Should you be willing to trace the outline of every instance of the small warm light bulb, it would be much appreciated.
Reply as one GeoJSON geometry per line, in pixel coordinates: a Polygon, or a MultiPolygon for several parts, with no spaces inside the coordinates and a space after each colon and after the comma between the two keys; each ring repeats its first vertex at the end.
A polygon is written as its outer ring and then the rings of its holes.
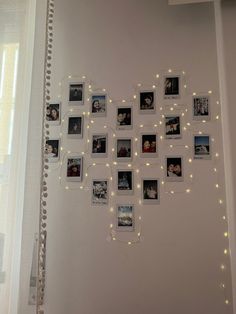
{"type": "Polygon", "coordinates": [[[107,163],[106,166],[107,167],[111,166],[107,163]]]}
{"type": "Polygon", "coordinates": [[[106,92],[106,89],[104,87],[103,92],[106,92]]]}
{"type": "Polygon", "coordinates": [[[114,196],[116,194],[113,192],[111,192],[111,196],[114,196]]]}
{"type": "Polygon", "coordinates": [[[215,187],[218,188],[219,188],[219,184],[216,184],[215,187]]]}
{"type": "Polygon", "coordinates": [[[216,118],[217,121],[219,119],[219,115],[217,115],[216,118]]]}
{"type": "Polygon", "coordinates": [[[138,156],[138,154],[139,153],[135,152],[135,156],[138,156]]]}
{"type": "Polygon", "coordinates": [[[88,174],[88,173],[86,173],[85,175],[87,178],[88,174]]]}
{"type": "Polygon", "coordinates": [[[192,179],[193,178],[193,174],[190,174],[190,178],[192,179]]]}
{"type": "Polygon", "coordinates": [[[143,204],[142,203],[141,199],[140,201],[139,199],[139,205],[143,204]]]}
{"type": "Polygon", "coordinates": [[[143,217],[139,216],[139,220],[143,219],[141,218],[143,217]]]}
{"type": "Polygon", "coordinates": [[[84,152],[80,153],[83,155],[86,153],[84,152]]]}
{"type": "Polygon", "coordinates": [[[150,163],[146,163],[146,166],[150,166],[150,163]]]}
{"type": "Polygon", "coordinates": [[[93,163],[93,166],[96,166],[96,163],[93,163]]]}
{"type": "Polygon", "coordinates": [[[159,78],[161,76],[158,74],[156,74],[156,78],[159,78]]]}
{"type": "Polygon", "coordinates": [[[117,135],[113,133],[113,138],[117,137],[115,136],[117,135]]]}
{"type": "Polygon", "coordinates": [[[160,167],[163,171],[164,167],[163,166],[160,167]]]}
{"type": "Polygon", "coordinates": [[[60,175],[59,178],[60,181],[62,179],[60,175]]]}
{"type": "Polygon", "coordinates": [[[135,95],[133,95],[133,99],[136,99],[138,97],[135,95]]]}
{"type": "Polygon", "coordinates": [[[141,187],[141,185],[139,184],[137,184],[137,188],[140,189],[141,187]]]}
{"type": "Polygon", "coordinates": [[[113,212],[114,210],[114,208],[112,206],[110,209],[110,212],[113,212]]]}
{"type": "Polygon", "coordinates": [[[190,189],[186,189],[186,193],[190,193],[192,191],[190,189]]]}
{"type": "Polygon", "coordinates": [[[128,167],[132,167],[132,164],[128,164],[128,167]]]}
{"type": "Polygon", "coordinates": [[[172,107],[169,109],[172,111],[175,109],[172,107]]]}
{"type": "Polygon", "coordinates": [[[224,235],[224,237],[228,237],[228,232],[225,232],[224,235]]]}
{"type": "Polygon", "coordinates": [[[210,94],[212,94],[212,91],[210,90],[207,92],[210,94]]]}
{"type": "Polygon", "coordinates": [[[136,173],[139,173],[140,170],[138,169],[136,169],[136,173]]]}
{"type": "Polygon", "coordinates": [[[223,204],[223,200],[221,198],[219,201],[219,204],[223,204]]]}
{"type": "Polygon", "coordinates": [[[183,127],[183,130],[186,131],[188,129],[185,127],[183,127]]]}
{"type": "Polygon", "coordinates": [[[225,302],[225,304],[229,305],[227,304],[229,304],[229,300],[226,299],[225,302]]]}
{"type": "Polygon", "coordinates": [[[188,161],[190,162],[188,163],[192,163],[192,159],[190,157],[188,161]]]}
{"type": "Polygon", "coordinates": [[[221,270],[224,270],[225,269],[225,265],[223,264],[220,266],[221,270]]]}
{"type": "Polygon", "coordinates": [[[188,112],[188,109],[185,109],[185,112],[188,112]]]}
{"type": "Polygon", "coordinates": [[[163,185],[166,183],[163,181],[160,183],[163,185]]]}
{"type": "Polygon", "coordinates": [[[86,112],[83,112],[83,115],[86,115],[86,112]]]}
{"type": "Polygon", "coordinates": [[[89,127],[91,126],[87,125],[87,129],[91,128],[89,127]]]}
{"type": "Polygon", "coordinates": [[[182,74],[185,75],[186,74],[185,71],[182,71],[182,74]]]}
{"type": "Polygon", "coordinates": [[[62,135],[64,134],[60,133],[60,137],[62,137],[62,135]]]}
{"type": "Polygon", "coordinates": [[[228,250],[226,248],[224,251],[225,256],[226,255],[228,254],[228,250]]]}
{"type": "Polygon", "coordinates": [[[172,191],[170,191],[171,194],[175,194],[174,193],[173,189],[172,191]]]}
{"type": "Polygon", "coordinates": [[[61,147],[60,150],[63,151],[63,147],[61,147]]]}
{"type": "Polygon", "coordinates": [[[70,75],[67,77],[70,79],[73,77],[70,75]]]}
{"type": "Polygon", "coordinates": [[[83,186],[80,186],[81,191],[83,188],[83,186]]]}
{"type": "Polygon", "coordinates": [[[191,125],[188,121],[187,125],[190,126],[191,125]]]}
{"type": "Polygon", "coordinates": [[[111,182],[113,179],[111,176],[110,178],[111,182]]]}
{"type": "Polygon", "coordinates": [[[114,150],[116,149],[112,148],[112,152],[116,151],[114,150]]]}
{"type": "Polygon", "coordinates": [[[129,245],[133,244],[129,241],[128,244],[129,245]]]}
{"type": "Polygon", "coordinates": [[[206,123],[206,120],[202,120],[203,123],[206,123]]]}
{"type": "Polygon", "coordinates": [[[84,75],[81,77],[84,79],[86,79],[86,76],[84,75]]]}
{"type": "Polygon", "coordinates": [[[112,99],[110,99],[109,102],[112,103],[112,99]]]}
{"type": "Polygon", "coordinates": [[[164,108],[160,107],[160,111],[164,110],[162,109],[164,108]]]}
{"type": "Polygon", "coordinates": [[[160,139],[163,140],[163,136],[161,134],[160,139]]]}
{"type": "Polygon", "coordinates": [[[123,99],[122,102],[123,103],[125,103],[127,101],[123,99]]]}
{"type": "Polygon", "coordinates": [[[219,157],[219,153],[216,153],[215,156],[218,157],[219,157]]]}
{"type": "MultiPolygon", "coordinates": [[[[154,124],[155,129],[157,126],[157,124],[154,124]]],[[[162,124],[162,121],[158,122],[161,124],[162,124]]]]}
{"type": "Polygon", "coordinates": [[[139,238],[141,235],[140,231],[137,235],[139,238]]]}
{"type": "Polygon", "coordinates": [[[157,87],[154,85],[151,87],[154,89],[157,87]]]}
{"type": "Polygon", "coordinates": [[[91,140],[87,139],[87,143],[90,143],[90,141],[91,140]]]}
{"type": "Polygon", "coordinates": [[[143,124],[142,125],[141,123],[140,128],[143,128],[143,124]]]}
{"type": "Polygon", "coordinates": [[[69,190],[69,187],[67,186],[64,188],[67,190],[69,190]]]}
{"type": "Polygon", "coordinates": [[[113,162],[114,165],[117,165],[117,162],[113,162]]]}
{"type": "Polygon", "coordinates": [[[104,126],[105,130],[107,127],[105,124],[104,126]]]}
{"type": "Polygon", "coordinates": [[[185,113],[180,114],[183,116],[185,116],[185,113]]]}
{"type": "Polygon", "coordinates": [[[196,92],[193,92],[193,96],[196,96],[196,92]]]}
{"type": "Polygon", "coordinates": [[[200,135],[203,133],[200,131],[197,133],[200,135]]]}
{"type": "Polygon", "coordinates": [[[171,145],[169,145],[170,148],[174,148],[173,147],[172,143],[171,145]]]}
{"type": "Polygon", "coordinates": [[[114,237],[111,239],[114,241],[116,241],[116,238],[114,237]]]}
{"type": "Polygon", "coordinates": [[[91,100],[89,99],[91,98],[87,98],[87,101],[91,100]]]}
{"type": "Polygon", "coordinates": [[[92,125],[94,122],[94,120],[89,121],[91,122],[92,125]]]}
{"type": "Polygon", "coordinates": [[[170,69],[168,69],[168,72],[171,73],[173,71],[170,69]]]}
{"type": "Polygon", "coordinates": [[[185,148],[188,149],[190,147],[187,145],[185,145],[185,148]]]}
{"type": "Polygon", "coordinates": [[[138,83],[137,86],[140,87],[141,87],[141,83],[138,83]]]}
{"type": "Polygon", "coordinates": [[[217,168],[214,168],[214,172],[217,172],[217,168]]]}
{"type": "Polygon", "coordinates": [[[226,220],[226,216],[222,216],[222,219],[225,220],[226,220]]]}
{"type": "Polygon", "coordinates": [[[135,142],[139,141],[138,140],[138,138],[135,138],[135,142]]]}
{"type": "Polygon", "coordinates": [[[184,86],[185,90],[187,87],[186,83],[184,86]]]}
{"type": "Polygon", "coordinates": [[[110,224],[110,228],[112,229],[113,228],[113,224],[110,224]]]}

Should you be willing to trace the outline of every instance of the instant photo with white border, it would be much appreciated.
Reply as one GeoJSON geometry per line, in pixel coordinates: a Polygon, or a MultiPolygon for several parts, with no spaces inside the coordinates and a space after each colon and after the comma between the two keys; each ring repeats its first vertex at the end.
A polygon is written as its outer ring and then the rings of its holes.
{"type": "Polygon", "coordinates": [[[105,117],[107,114],[107,95],[103,93],[92,93],[91,96],[90,113],[91,117],[105,117]]]}
{"type": "Polygon", "coordinates": [[[183,161],[183,157],[182,156],[172,155],[170,156],[165,156],[165,169],[166,173],[165,176],[165,180],[168,182],[179,182],[184,181],[183,161]],[[181,172],[181,176],[177,174],[180,172],[179,171],[181,172]],[[180,160],[180,164],[179,166],[179,162],[180,160]],[[171,164],[170,162],[171,159],[171,164]]]}
{"type": "Polygon", "coordinates": [[[73,114],[75,115],[69,115],[67,121],[67,137],[73,139],[79,139],[83,138],[84,116],[83,118],[83,115],[79,115],[73,114]],[[77,122],[78,119],[78,124],[77,122]]]}
{"type": "Polygon", "coordinates": [[[182,137],[182,130],[181,132],[182,127],[181,124],[182,120],[180,115],[176,115],[170,114],[172,115],[167,114],[169,115],[165,115],[165,138],[168,139],[181,139],[182,137]],[[179,122],[179,124],[177,123],[172,123],[169,130],[167,130],[167,119],[171,119],[172,118],[178,118],[179,122]]]}
{"type": "Polygon", "coordinates": [[[209,121],[210,119],[211,114],[210,107],[210,96],[208,95],[193,95],[192,100],[192,114],[193,120],[200,121],[209,121]],[[197,99],[202,99],[202,102],[197,103],[197,99]],[[205,102],[203,101],[204,99],[205,101],[205,102]]]}
{"type": "Polygon", "coordinates": [[[160,191],[159,182],[159,178],[142,178],[142,200],[143,204],[147,205],[151,205],[160,204],[160,191]],[[156,185],[153,190],[153,186],[151,185],[151,181],[155,181],[156,183],[156,185]],[[145,181],[150,182],[149,186],[145,185],[145,181]],[[145,194],[147,195],[145,198],[145,194]]]}
{"type": "Polygon", "coordinates": [[[132,106],[117,106],[116,111],[116,128],[119,130],[131,130],[133,127],[133,110],[132,106]],[[127,117],[124,116],[125,112],[123,114],[123,118],[122,116],[122,112],[119,112],[123,110],[125,111],[125,109],[130,109],[129,111],[130,117],[128,120],[127,117]]]}
{"type": "Polygon", "coordinates": [[[150,158],[157,157],[158,157],[158,134],[154,132],[144,132],[146,133],[141,133],[140,150],[140,157],[150,158]],[[148,137],[153,137],[155,136],[155,141],[152,141],[151,138],[148,139],[148,137]],[[145,143],[145,147],[144,145],[145,143]],[[155,143],[155,147],[154,145],[155,143]]]}
{"type": "Polygon", "coordinates": [[[115,148],[115,152],[116,160],[120,162],[127,162],[132,161],[133,149],[133,139],[131,138],[118,137],[117,139],[116,137],[115,148]],[[127,150],[127,147],[125,145],[120,147],[119,145],[122,141],[124,142],[129,141],[130,143],[129,147],[127,150]],[[130,150],[130,157],[122,156],[123,155],[128,154],[128,150],[129,148],[130,150]]]}
{"type": "Polygon", "coordinates": [[[92,179],[92,188],[91,199],[92,205],[107,205],[109,201],[109,180],[107,179],[92,179]],[[101,185],[100,187],[95,187],[95,184],[98,184],[101,183],[101,185]],[[96,190],[94,189],[96,188],[96,190]]]}
{"type": "Polygon", "coordinates": [[[49,125],[54,125],[56,126],[61,124],[61,102],[57,101],[53,101],[52,103],[51,101],[47,107],[46,112],[46,120],[49,125]]]}
{"type": "Polygon", "coordinates": [[[91,157],[94,158],[106,158],[108,155],[108,134],[106,133],[95,133],[97,134],[92,134],[91,145],[91,157]],[[104,144],[99,142],[101,139],[105,139],[105,146],[104,144]],[[94,147],[95,141],[97,141],[96,147],[94,147]]]}
{"type": "Polygon", "coordinates": [[[68,101],[69,105],[79,106],[84,104],[85,82],[80,82],[78,81],[74,82],[70,81],[69,83],[68,81],[68,101]],[[72,92],[73,86],[75,89],[76,85],[77,87],[74,91],[74,95],[72,92]]]}
{"type": "Polygon", "coordinates": [[[169,99],[177,99],[181,98],[181,86],[182,88],[181,76],[177,74],[171,73],[169,75],[165,75],[163,79],[164,84],[163,89],[164,95],[164,99],[168,100],[169,99]],[[174,85],[174,79],[178,81],[177,85],[176,82],[174,85]],[[178,86],[175,86],[176,85],[178,86]]]}
{"type": "Polygon", "coordinates": [[[193,137],[193,149],[194,159],[203,159],[207,160],[211,159],[211,136],[208,134],[204,134],[198,135],[200,134],[194,134],[193,137]],[[196,143],[196,138],[199,138],[197,145],[196,143]],[[201,137],[201,141],[200,139],[201,137]]]}
{"type": "Polygon", "coordinates": [[[140,90],[139,93],[139,113],[142,114],[152,114],[156,112],[156,92],[157,91],[149,89],[151,90],[140,90]]]}
{"type": "Polygon", "coordinates": [[[46,139],[45,152],[45,156],[48,160],[51,163],[58,162],[60,158],[60,139],[56,138],[51,138],[47,140],[46,139]],[[56,141],[57,145],[56,146],[52,144],[55,144],[56,141]],[[57,151],[57,153],[55,153],[55,148],[57,151]]]}
{"type": "Polygon", "coordinates": [[[81,182],[83,177],[83,157],[79,155],[71,155],[67,157],[66,162],[66,180],[70,182],[81,182]],[[74,169],[76,168],[77,170],[75,171],[74,169]],[[69,165],[69,161],[70,159],[70,163],[69,165]]]}
{"type": "MultiPolygon", "coordinates": [[[[135,214],[134,212],[135,208],[133,204],[117,204],[116,207],[116,230],[119,231],[134,231],[135,229],[135,214]],[[123,216],[127,219],[130,218],[131,222],[131,225],[127,225],[126,225],[124,221],[124,225],[120,225],[119,222],[119,218],[121,218],[121,212],[122,210],[124,214],[123,216]],[[125,216],[124,210],[125,212],[125,208],[127,208],[127,213],[125,216]],[[122,209],[123,207],[123,210],[122,209]]],[[[126,223],[128,224],[128,222],[126,223]]]]}
{"type": "Polygon", "coordinates": [[[116,187],[117,195],[132,195],[134,192],[134,171],[131,169],[117,169],[116,176],[116,187]],[[131,173],[131,176],[125,178],[123,175],[123,181],[119,180],[119,173],[131,173]],[[129,188],[130,187],[132,188],[129,188]]]}

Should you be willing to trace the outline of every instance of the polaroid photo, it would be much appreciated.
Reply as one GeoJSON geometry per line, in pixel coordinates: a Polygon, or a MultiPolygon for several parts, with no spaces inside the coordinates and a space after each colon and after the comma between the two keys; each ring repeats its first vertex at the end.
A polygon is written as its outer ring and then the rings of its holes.
{"type": "Polygon", "coordinates": [[[61,103],[59,102],[52,102],[54,103],[49,103],[46,110],[46,121],[47,121],[49,125],[60,125],[61,116],[60,111],[61,113],[61,103]]]}
{"type": "Polygon", "coordinates": [[[117,129],[120,130],[128,130],[132,129],[132,107],[118,107],[117,110],[117,123],[116,121],[117,129]]]}
{"type": "Polygon", "coordinates": [[[106,179],[96,179],[92,180],[92,205],[107,205],[109,196],[108,193],[108,180],[106,179]]]}
{"type": "Polygon", "coordinates": [[[108,135],[106,134],[93,134],[92,137],[92,148],[91,157],[95,158],[98,157],[102,158],[106,158],[108,154],[108,135]]]}
{"type": "Polygon", "coordinates": [[[69,181],[76,182],[80,182],[82,181],[83,167],[83,157],[81,156],[71,156],[67,158],[67,173],[66,180],[69,181]]]}
{"type": "Polygon", "coordinates": [[[132,139],[130,138],[117,138],[116,141],[116,157],[117,161],[124,162],[131,161],[132,159],[133,150],[132,145],[132,139]]]}
{"type": "Polygon", "coordinates": [[[134,231],[135,224],[134,205],[126,204],[119,204],[117,205],[116,216],[116,227],[117,231],[134,231]]]}
{"type": "Polygon", "coordinates": [[[117,194],[120,195],[128,195],[133,194],[133,187],[134,183],[133,176],[133,171],[131,170],[117,170],[117,194]]]}
{"type": "Polygon", "coordinates": [[[107,106],[107,98],[106,94],[93,94],[91,97],[91,116],[94,117],[102,117],[106,116],[107,106]]]}
{"type": "Polygon", "coordinates": [[[152,91],[141,91],[139,97],[139,112],[142,114],[150,114],[155,113],[156,110],[155,105],[155,93],[152,89],[152,91]]]}
{"type": "Polygon", "coordinates": [[[50,163],[51,162],[55,162],[59,161],[60,153],[60,143],[59,139],[50,139],[46,141],[45,150],[45,157],[47,157],[50,163]]]}
{"type": "Polygon", "coordinates": [[[75,105],[75,106],[79,105],[83,105],[84,103],[84,85],[86,85],[82,82],[70,82],[69,85],[69,105],[75,105]]]}
{"type": "Polygon", "coordinates": [[[193,96],[193,120],[210,120],[210,97],[208,96],[193,96]]]}
{"type": "Polygon", "coordinates": [[[143,204],[151,205],[154,204],[160,204],[159,182],[159,180],[154,178],[153,178],[144,178],[146,179],[142,179],[142,198],[143,204]]]}
{"type": "Polygon", "coordinates": [[[68,132],[67,137],[70,138],[76,138],[76,139],[84,137],[83,136],[83,116],[81,115],[72,115],[68,117],[68,132]]]}
{"type": "Polygon", "coordinates": [[[179,139],[182,137],[181,130],[181,119],[179,115],[167,115],[169,116],[165,116],[165,138],[168,139],[179,139]]]}
{"type": "Polygon", "coordinates": [[[194,159],[211,159],[211,153],[210,136],[208,135],[194,135],[194,159]]]}
{"type": "Polygon", "coordinates": [[[183,158],[180,156],[167,156],[166,159],[166,181],[173,182],[177,182],[182,181],[184,180],[183,171],[183,158]]]}
{"type": "Polygon", "coordinates": [[[146,134],[141,134],[141,149],[140,156],[143,157],[157,157],[158,153],[157,146],[157,139],[158,137],[156,133],[144,133],[146,134]]]}
{"type": "Polygon", "coordinates": [[[165,76],[164,79],[164,99],[175,99],[180,98],[180,76],[176,75],[172,75],[174,76],[165,76]]]}

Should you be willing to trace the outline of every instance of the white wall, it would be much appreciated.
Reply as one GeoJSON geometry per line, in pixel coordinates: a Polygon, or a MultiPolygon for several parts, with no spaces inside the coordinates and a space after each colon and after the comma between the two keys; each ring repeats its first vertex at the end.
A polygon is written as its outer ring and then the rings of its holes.
{"type": "MultiPolygon", "coordinates": [[[[192,171],[195,176],[192,195],[180,194],[171,197],[161,189],[161,206],[142,208],[142,222],[143,242],[131,247],[121,243],[107,242],[108,229],[111,218],[108,208],[94,208],[90,206],[90,191],[65,191],[58,181],[59,170],[51,171],[49,182],[50,186],[47,255],[47,284],[45,312],[50,314],[75,313],[105,313],[110,314],[129,313],[193,313],[213,314],[232,313],[231,305],[225,306],[225,298],[231,299],[230,271],[227,257],[222,253],[228,242],[223,236],[226,226],[221,218],[224,213],[224,208],[219,206],[218,201],[219,196],[224,196],[223,183],[220,179],[222,190],[218,193],[215,188],[214,161],[194,161],[193,165],[186,165],[186,172],[192,171]],[[225,295],[219,286],[222,281],[226,286],[225,295]],[[220,271],[221,262],[227,266],[225,272],[220,271]]],[[[134,86],[140,82],[149,85],[153,84],[157,72],[161,73],[169,68],[183,69],[188,73],[189,96],[193,91],[201,92],[213,91],[212,101],[213,117],[218,111],[215,103],[218,98],[217,61],[214,22],[214,12],[212,4],[190,5],[183,7],[168,7],[167,2],[150,0],[145,2],[131,1],[69,1],[56,0],[54,62],[53,70],[54,78],[52,93],[55,99],[60,90],[57,84],[68,75],[85,75],[100,87],[105,87],[113,99],[131,99],[134,92],[134,86]]],[[[216,139],[213,151],[223,153],[219,125],[213,122],[203,127],[195,124],[193,132],[202,129],[213,134],[216,139]]],[[[136,122],[160,120],[159,112],[156,117],[136,117],[136,122]]],[[[170,153],[166,146],[162,144],[159,157],[161,164],[165,154],[170,153]]],[[[64,87],[62,95],[64,114],[68,110],[64,87]]],[[[110,107],[107,123],[111,123],[115,111],[114,107],[110,107]]],[[[192,144],[191,133],[184,135],[183,143],[192,144]]],[[[68,148],[77,151],[82,149],[64,141],[68,148]]],[[[162,177],[160,170],[151,168],[149,175],[155,171],[156,176],[162,177]]],[[[221,179],[223,168],[221,158],[218,167],[221,179]]],[[[183,101],[187,105],[192,100],[186,96],[183,101]]],[[[52,131],[52,136],[57,136],[59,129],[52,131]]],[[[103,171],[98,169],[93,177],[103,171]]],[[[160,96],[159,105],[163,102],[160,96]]],[[[101,120],[101,127],[105,120],[101,120]]]]}
{"type": "MultiPolygon", "coordinates": [[[[224,206],[219,207],[218,198],[224,198],[223,165],[221,157],[218,162],[212,161],[195,161],[191,164],[185,163],[186,173],[194,173],[194,178],[191,195],[183,193],[172,196],[165,193],[169,186],[161,189],[161,204],[153,207],[145,206],[142,210],[142,242],[132,246],[123,243],[107,241],[111,216],[108,208],[95,208],[90,206],[90,191],[66,191],[58,182],[59,169],[51,171],[49,179],[50,195],[48,205],[47,277],[45,307],[45,314],[66,314],[83,313],[113,314],[150,313],[232,314],[232,305],[225,306],[225,299],[231,300],[231,286],[229,262],[222,252],[227,246],[227,240],[223,235],[227,227],[221,218],[225,211],[224,206]],[[212,170],[216,164],[219,172],[220,191],[215,190],[216,177],[212,170]],[[227,269],[221,273],[220,266],[223,262],[227,269]],[[225,291],[219,288],[222,281],[226,287],[225,291]]],[[[219,112],[216,103],[218,96],[217,62],[213,5],[209,4],[192,5],[177,7],[168,6],[165,0],[159,1],[149,0],[144,2],[132,0],[127,1],[103,0],[96,1],[88,0],[55,0],[56,5],[53,77],[52,95],[55,99],[61,92],[58,83],[68,75],[85,75],[93,81],[96,86],[105,87],[112,99],[131,99],[137,82],[151,85],[155,82],[155,73],[161,73],[170,68],[186,71],[189,90],[182,102],[191,109],[191,93],[213,91],[212,100],[213,117],[219,112]]],[[[29,166],[26,195],[22,265],[22,278],[19,314],[34,313],[34,308],[27,306],[28,290],[32,251],[25,249],[33,245],[33,235],[37,226],[39,189],[40,139],[42,86],[40,82],[42,75],[44,32],[42,28],[45,4],[41,2],[38,6],[38,15],[33,88],[32,93],[31,132],[29,138],[29,166]],[[32,220],[36,222],[29,227],[32,220]]],[[[200,129],[213,135],[215,139],[213,150],[223,156],[222,149],[220,123],[210,122],[203,126],[194,123],[194,129],[186,133],[181,143],[192,145],[191,133],[200,129]]],[[[156,116],[139,117],[136,112],[136,122],[152,123],[161,119],[159,111],[156,116]]],[[[163,164],[164,156],[171,152],[163,142],[160,144],[159,165],[163,164]]],[[[115,107],[110,106],[107,122],[102,119],[98,128],[114,121],[115,107]]],[[[159,168],[150,168],[148,175],[155,175],[161,178],[163,174],[159,168]]],[[[62,89],[63,113],[68,111],[64,89],[62,89]]],[[[79,151],[83,148],[79,145],[75,148],[64,140],[63,144],[72,150],[79,151]]],[[[93,172],[93,176],[105,175],[104,170],[100,168],[93,172]]],[[[176,189],[184,190],[189,184],[178,184],[176,189]]],[[[60,132],[59,128],[54,128],[51,136],[57,136],[60,132]]],[[[178,153],[188,156],[191,152],[185,152],[179,147],[178,153]]],[[[190,111],[185,120],[185,124],[191,117],[190,111]]],[[[158,105],[162,105],[162,100],[160,95],[158,105]]],[[[87,166],[90,158],[86,158],[87,166]]]]}

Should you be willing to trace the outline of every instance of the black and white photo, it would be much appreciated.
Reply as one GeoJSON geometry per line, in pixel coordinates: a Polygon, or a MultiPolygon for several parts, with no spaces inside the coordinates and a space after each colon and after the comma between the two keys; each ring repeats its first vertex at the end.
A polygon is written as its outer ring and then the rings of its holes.
{"type": "Polygon", "coordinates": [[[79,182],[82,181],[83,165],[83,161],[82,156],[71,156],[67,158],[67,175],[66,177],[67,181],[79,182]]]}
{"type": "Polygon", "coordinates": [[[116,141],[116,159],[119,161],[123,162],[127,161],[131,161],[132,159],[132,139],[130,138],[117,138],[116,141]]]}
{"type": "Polygon", "coordinates": [[[194,96],[193,99],[193,119],[196,120],[209,120],[210,118],[210,100],[209,96],[194,96]]]}
{"type": "Polygon", "coordinates": [[[116,120],[117,118],[116,126],[117,124],[117,129],[122,130],[127,130],[132,129],[132,107],[118,107],[117,110],[117,115],[116,120]]]}
{"type": "Polygon", "coordinates": [[[155,112],[155,95],[154,91],[142,91],[140,92],[139,105],[139,109],[140,113],[149,113],[151,114],[155,112]]]}
{"type": "Polygon", "coordinates": [[[96,117],[101,117],[106,116],[106,110],[107,106],[106,102],[107,102],[106,98],[107,98],[105,94],[95,94],[91,96],[91,116],[96,117]]]}
{"type": "Polygon", "coordinates": [[[57,162],[59,159],[60,150],[59,143],[59,139],[50,139],[46,141],[45,152],[45,156],[48,158],[49,162],[57,162]]]}
{"type": "Polygon", "coordinates": [[[182,160],[183,160],[181,156],[167,156],[166,159],[166,181],[170,181],[174,182],[183,181],[183,164],[182,160]]]}
{"type": "Polygon", "coordinates": [[[165,135],[166,139],[177,139],[181,138],[181,121],[180,116],[176,115],[168,115],[170,116],[165,116],[165,135]]]}
{"type": "Polygon", "coordinates": [[[60,119],[61,103],[57,102],[59,103],[51,103],[47,106],[46,113],[46,118],[47,122],[51,125],[59,125],[60,123],[60,119]]]}
{"type": "Polygon", "coordinates": [[[155,133],[144,133],[146,134],[141,134],[141,152],[140,156],[143,157],[157,157],[158,153],[157,142],[157,134],[155,133]]]}
{"type": "Polygon", "coordinates": [[[108,180],[104,179],[94,179],[92,182],[92,205],[107,205],[108,203],[108,180]]]}
{"type": "Polygon", "coordinates": [[[83,136],[83,117],[82,115],[80,116],[69,116],[68,119],[68,138],[82,138],[83,136]]]}
{"type": "Polygon", "coordinates": [[[142,179],[142,196],[143,204],[150,204],[150,205],[154,204],[158,204],[160,203],[159,188],[159,180],[154,178],[144,178],[146,179],[142,179]]]}
{"type": "Polygon", "coordinates": [[[194,158],[197,159],[211,159],[211,153],[210,140],[210,136],[208,135],[194,135],[194,158]]]}
{"type": "Polygon", "coordinates": [[[69,104],[72,105],[83,105],[84,103],[84,83],[80,83],[74,82],[76,83],[69,83],[69,104]]]}
{"type": "Polygon", "coordinates": [[[118,170],[117,173],[117,194],[125,195],[129,194],[133,194],[133,171],[131,170],[118,170]]]}
{"type": "Polygon", "coordinates": [[[180,96],[180,77],[178,76],[166,76],[164,79],[164,98],[167,99],[172,99],[179,98],[180,96]]]}
{"type": "Polygon", "coordinates": [[[117,213],[116,217],[117,221],[116,223],[116,227],[118,231],[134,231],[135,225],[135,224],[134,205],[126,204],[121,204],[117,205],[117,213]]]}
{"type": "Polygon", "coordinates": [[[108,147],[108,135],[106,134],[93,134],[92,137],[92,152],[91,156],[94,157],[99,157],[103,158],[107,157],[108,147]]]}

